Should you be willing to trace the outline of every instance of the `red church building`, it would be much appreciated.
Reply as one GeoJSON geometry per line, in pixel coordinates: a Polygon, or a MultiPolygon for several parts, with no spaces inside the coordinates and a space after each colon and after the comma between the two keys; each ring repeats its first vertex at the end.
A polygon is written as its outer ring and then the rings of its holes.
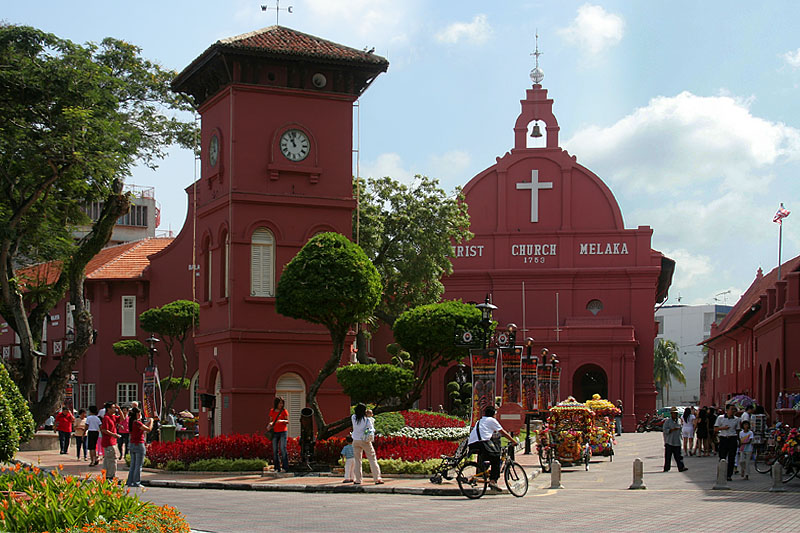
{"type": "MultiPolygon", "coordinates": [[[[352,104],[389,65],[385,58],[278,26],[215,42],[174,79],[173,90],[191,95],[201,115],[202,177],[186,189],[189,206],[184,228],[174,240],[152,239],[110,248],[97,257],[87,280],[87,296],[100,335],[79,366],[77,390],[88,395],[78,402],[141,399],[141,368],[111,352],[111,344],[127,337],[144,341],[150,333],[139,330],[137,317],[143,310],[181,298],[200,303],[200,322],[190,347],[191,390],[176,405],[200,411],[199,393],[213,394],[216,407],[200,416],[201,434],[263,431],[265,413],[276,393],[286,397],[294,435],[307,389],[332,347],[326,329],[279,315],[275,310],[275,288],[283,267],[316,232],[334,231],[350,236],[354,203],[352,188],[352,104]]],[[[625,427],[632,428],[636,416],[656,408],[653,380],[654,305],[666,297],[675,263],[651,248],[651,228],[625,229],[621,211],[609,187],[558,145],[559,127],[540,77],[527,92],[514,128],[514,147],[464,187],[475,239],[454,249],[454,274],[445,280],[446,297],[478,302],[491,293],[500,323],[517,322],[522,334],[559,356],[562,368],[561,394],[586,399],[594,392],[625,403],[625,427]],[[526,139],[541,121],[547,138],[544,148],[528,148],[526,139]]],[[[332,377],[324,383],[318,398],[327,419],[346,415],[349,403],[332,377]]],[[[48,323],[46,341],[51,348],[67,339],[69,313],[64,303],[52,313],[62,319],[48,323]]],[[[443,403],[447,371],[441,371],[421,403],[426,407],[443,403]]],[[[13,332],[7,326],[0,333],[3,354],[13,358],[13,332]]],[[[376,358],[384,360],[383,344],[376,343],[376,358]]],[[[163,353],[157,360],[163,376],[163,353]]]]}

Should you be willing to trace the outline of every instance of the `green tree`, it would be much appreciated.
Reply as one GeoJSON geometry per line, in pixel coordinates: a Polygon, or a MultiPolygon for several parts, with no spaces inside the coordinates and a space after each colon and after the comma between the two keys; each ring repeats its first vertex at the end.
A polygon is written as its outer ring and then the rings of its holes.
{"type": "Polygon", "coordinates": [[[0,364],[0,389],[3,393],[12,413],[17,434],[21,443],[29,441],[35,435],[35,423],[27,405],[27,401],[23,398],[17,386],[13,381],[5,367],[0,364]]]}
{"type": "MultiPolygon", "coordinates": [[[[354,234],[358,234],[358,242],[380,273],[382,286],[382,297],[374,315],[391,328],[399,315],[411,307],[438,302],[445,290],[440,278],[453,272],[451,261],[453,245],[467,241],[474,236],[469,230],[469,216],[464,197],[458,187],[451,196],[439,187],[438,180],[418,175],[410,187],[388,177],[358,181],[355,185],[360,188],[359,211],[353,214],[354,234]]],[[[360,362],[366,362],[365,337],[361,330],[357,338],[360,362]]]]}
{"type": "Polygon", "coordinates": [[[476,306],[453,300],[416,307],[405,312],[395,321],[393,330],[395,339],[409,354],[414,363],[415,375],[414,385],[404,400],[405,406],[409,406],[420,398],[426,384],[434,372],[439,368],[445,367],[464,358],[468,353],[467,348],[455,346],[454,341],[455,330],[475,329],[481,320],[481,314],[476,306]]]}
{"type": "Polygon", "coordinates": [[[193,147],[195,126],[191,120],[185,122],[175,117],[175,111],[191,109],[185,100],[168,89],[174,73],[142,58],[138,47],[116,39],[80,45],[30,27],[0,24],[0,212],[0,313],[20,337],[21,358],[12,370],[21,392],[30,403],[34,419],[39,423],[59,407],[74,364],[84,355],[93,339],[92,317],[84,305],[84,274],[86,265],[108,241],[117,218],[129,210],[129,196],[122,193],[123,181],[137,162],[155,168],[155,162],[165,155],[165,146],[175,143],[193,147]],[[48,313],[68,293],[73,310],[75,337],[50,375],[40,401],[36,392],[43,361],[33,353],[40,346],[42,326],[48,313]],[[70,232],[74,226],[91,223],[82,208],[89,202],[103,202],[102,214],[85,237],[75,243],[70,232]],[[61,261],[56,279],[18,275],[19,269],[41,261],[61,261]]]}
{"type": "Polygon", "coordinates": [[[132,358],[134,362],[135,369],[138,371],[138,359],[148,354],[148,349],[142,342],[137,339],[124,339],[113,344],[112,349],[116,355],[125,356],[132,358]]]}
{"type": "Polygon", "coordinates": [[[678,353],[679,346],[672,340],[658,339],[654,352],[654,364],[653,368],[655,385],[659,391],[659,395],[662,400],[662,406],[667,405],[669,401],[669,390],[670,384],[673,379],[684,385],[686,384],[686,379],[683,372],[684,364],[679,360],[678,353]]]}
{"type": "Polygon", "coordinates": [[[14,420],[14,415],[11,407],[5,396],[4,392],[0,387],[0,463],[6,462],[14,457],[19,447],[20,438],[17,432],[17,426],[14,420]]]}
{"type": "Polygon", "coordinates": [[[322,325],[329,330],[333,346],[332,353],[309,388],[306,401],[313,410],[318,430],[318,438],[323,438],[328,434],[324,419],[317,401],[317,394],[323,382],[334,373],[341,360],[346,335],[350,326],[371,316],[380,298],[380,276],[362,249],[342,235],[335,233],[320,233],[311,238],[294,258],[285,267],[277,287],[276,296],[276,311],[283,315],[322,325]]]}
{"type": "Polygon", "coordinates": [[[337,380],[353,403],[370,403],[379,406],[385,402],[396,402],[410,391],[414,381],[414,375],[411,370],[391,364],[352,364],[343,367],[339,367],[336,372],[337,380]]]}
{"type": "Polygon", "coordinates": [[[139,315],[140,327],[146,331],[158,334],[166,347],[169,357],[169,374],[165,380],[167,386],[163,388],[166,412],[172,408],[183,387],[177,386],[184,381],[189,381],[186,377],[188,372],[188,357],[186,353],[186,342],[190,333],[199,323],[199,304],[188,300],[177,300],[160,307],[148,309],[139,315]],[[175,376],[175,350],[179,346],[182,365],[182,372],[179,378],[175,376]]]}

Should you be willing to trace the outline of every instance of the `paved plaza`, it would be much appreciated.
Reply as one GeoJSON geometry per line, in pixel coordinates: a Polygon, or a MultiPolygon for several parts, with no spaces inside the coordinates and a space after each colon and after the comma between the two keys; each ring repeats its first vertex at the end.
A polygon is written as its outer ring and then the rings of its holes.
{"type": "MultiPolygon", "coordinates": [[[[564,469],[561,490],[550,490],[550,474],[540,474],[535,477],[526,497],[518,499],[507,494],[486,496],[474,502],[459,496],[439,496],[390,493],[399,488],[430,488],[435,486],[423,479],[387,478],[385,486],[373,486],[365,479],[364,490],[381,490],[381,493],[299,493],[301,485],[339,490],[340,480],[329,478],[296,478],[268,479],[257,476],[204,476],[229,490],[150,487],[140,491],[141,497],[159,504],[173,505],[186,515],[194,530],[221,533],[294,530],[311,531],[427,531],[449,529],[471,531],[512,528],[518,530],[575,531],[712,531],[800,531],[800,479],[784,485],[786,493],[770,493],[770,476],[752,472],[748,482],[734,478],[728,491],[713,491],[717,462],[715,458],[686,457],[687,472],[679,473],[675,467],[668,473],[663,473],[663,447],[660,433],[626,434],[619,438],[614,461],[599,457],[593,460],[588,471],[570,467],[564,469]],[[644,461],[646,490],[627,490],[632,480],[632,462],[637,456],[644,461]],[[283,491],[275,487],[285,484],[283,491]]],[[[145,473],[147,482],[175,480],[194,481],[199,487],[200,477],[187,474],[145,473]]],[[[38,456],[43,465],[61,457],[67,471],[90,470],[83,465],[75,467],[72,455],[66,461],[57,453],[47,452],[38,456]]],[[[36,452],[21,454],[22,459],[36,461],[36,452]]],[[[524,464],[531,464],[535,457],[519,455],[524,464]]]]}

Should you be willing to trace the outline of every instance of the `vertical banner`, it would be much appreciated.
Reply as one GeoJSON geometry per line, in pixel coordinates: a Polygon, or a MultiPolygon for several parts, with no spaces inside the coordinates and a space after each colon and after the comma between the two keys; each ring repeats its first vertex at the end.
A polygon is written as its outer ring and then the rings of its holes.
{"type": "Polygon", "coordinates": [[[560,396],[560,380],[561,366],[553,366],[551,371],[550,384],[550,391],[551,405],[555,405],[559,402],[560,396]]]}
{"type": "Polygon", "coordinates": [[[551,405],[550,388],[550,384],[552,365],[548,364],[544,365],[539,364],[537,369],[538,379],[538,387],[537,391],[538,409],[543,410],[549,409],[551,405]]]}
{"type": "Polygon", "coordinates": [[[494,405],[495,397],[495,390],[497,359],[497,349],[474,349],[470,351],[471,355],[472,376],[473,382],[472,394],[471,425],[479,420],[485,407],[490,405],[494,405]]]}
{"type": "Polygon", "coordinates": [[[161,394],[159,378],[157,367],[147,367],[144,372],[143,379],[143,399],[142,412],[144,418],[152,418],[157,415],[160,419],[160,414],[161,394]]]}
{"type": "Polygon", "coordinates": [[[501,364],[503,384],[502,393],[502,400],[503,404],[512,403],[522,404],[521,390],[522,386],[521,379],[521,361],[522,347],[508,347],[501,350],[501,364]]]}
{"type": "Polygon", "coordinates": [[[529,412],[538,410],[537,388],[537,369],[538,359],[535,357],[526,357],[522,359],[521,368],[522,390],[523,408],[529,412]]]}

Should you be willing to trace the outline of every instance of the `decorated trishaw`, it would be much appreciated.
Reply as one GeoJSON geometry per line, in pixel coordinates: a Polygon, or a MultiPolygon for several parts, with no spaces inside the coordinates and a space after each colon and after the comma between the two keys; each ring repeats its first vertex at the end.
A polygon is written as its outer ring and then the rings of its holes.
{"type": "Polygon", "coordinates": [[[608,400],[601,398],[599,394],[594,394],[591,400],[586,401],[586,406],[592,411],[594,418],[594,427],[589,437],[589,444],[592,451],[592,455],[600,455],[610,457],[612,461],[614,452],[613,448],[615,431],[614,418],[622,412],[608,400]]]}
{"type": "Polygon", "coordinates": [[[550,408],[546,426],[538,434],[538,449],[540,464],[544,472],[550,471],[553,460],[558,459],[562,465],[573,464],[583,464],[587,470],[592,451],[590,444],[592,436],[595,431],[594,414],[585,404],[577,402],[572,396],[550,408]]]}

